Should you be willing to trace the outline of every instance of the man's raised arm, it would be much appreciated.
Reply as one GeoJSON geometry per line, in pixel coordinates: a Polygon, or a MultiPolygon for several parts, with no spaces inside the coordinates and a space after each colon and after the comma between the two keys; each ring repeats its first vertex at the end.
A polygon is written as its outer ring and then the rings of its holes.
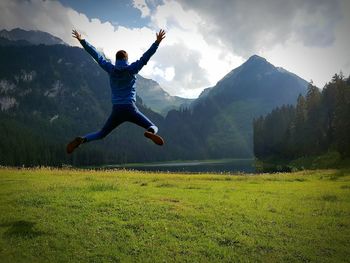
{"type": "Polygon", "coordinates": [[[157,34],[156,32],[156,40],[151,46],[143,55],[140,59],[135,62],[131,64],[130,64],[129,68],[131,73],[136,74],[141,70],[143,66],[145,66],[151,57],[156,51],[158,47],[161,42],[165,37],[165,31],[161,29],[157,34]]]}
{"type": "Polygon", "coordinates": [[[83,47],[94,59],[103,69],[109,73],[114,69],[114,67],[112,63],[111,63],[90,44],[84,39],[82,38],[80,33],[78,31],[74,30],[72,32],[72,37],[77,39],[81,44],[83,47]]]}

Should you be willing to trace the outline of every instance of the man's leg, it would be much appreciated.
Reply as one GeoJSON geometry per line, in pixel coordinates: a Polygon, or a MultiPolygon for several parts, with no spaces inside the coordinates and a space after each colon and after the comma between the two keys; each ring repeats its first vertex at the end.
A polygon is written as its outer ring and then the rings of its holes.
{"type": "Polygon", "coordinates": [[[96,132],[90,133],[86,135],[81,137],[77,137],[68,144],[66,149],[69,154],[73,152],[75,148],[79,147],[82,143],[91,142],[89,141],[97,140],[101,139],[105,137],[114,129],[124,121],[122,114],[118,113],[118,111],[114,106],[112,112],[101,130],[96,132]]]}
{"type": "Polygon", "coordinates": [[[134,108],[130,114],[128,120],[146,129],[148,131],[145,131],[144,136],[152,140],[155,144],[159,145],[163,145],[165,143],[164,142],[163,138],[156,134],[158,131],[158,127],[147,118],[144,114],[140,112],[136,106],[134,106],[134,108]]]}

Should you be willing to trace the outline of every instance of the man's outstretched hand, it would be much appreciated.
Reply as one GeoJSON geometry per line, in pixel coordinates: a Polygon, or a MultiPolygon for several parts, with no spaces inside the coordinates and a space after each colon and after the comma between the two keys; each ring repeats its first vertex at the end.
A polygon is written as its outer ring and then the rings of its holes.
{"type": "Polygon", "coordinates": [[[72,32],[72,37],[77,39],[79,41],[83,40],[82,39],[81,35],[77,30],[73,29],[72,32]]]}
{"type": "Polygon", "coordinates": [[[156,38],[156,43],[160,44],[160,43],[165,37],[165,32],[162,28],[157,34],[156,32],[156,36],[157,40],[156,38]]]}

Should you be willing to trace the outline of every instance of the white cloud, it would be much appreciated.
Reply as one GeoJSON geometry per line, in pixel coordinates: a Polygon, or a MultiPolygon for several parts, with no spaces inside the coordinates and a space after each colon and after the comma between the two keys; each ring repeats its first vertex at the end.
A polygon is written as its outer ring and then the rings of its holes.
{"type": "Polygon", "coordinates": [[[163,4],[157,6],[152,14],[151,19],[153,24],[158,27],[167,29],[176,28],[193,32],[197,31],[198,25],[200,23],[202,23],[202,19],[199,16],[195,11],[189,10],[185,11],[181,5],[177,2],[173,0],[165,0],[163,4]]]}
{"type": "Polygon", "coordinates": [[[301,0],[266,0],[262,1],[248,0],[244,1],[240,0],[219,0],[215,1],[211,0],[179,0],[187,10],[196,10],[203,20],[200,30],[207,40],[215,43],[220,41],[233,52],[246,57],[262,51],[268,50],[274,46],[288,41],[292,38],[302,42],[306,45],[320,47],[331,45],[335,39],[335,29],[341,17],[340,0],[331,1],[325,0],[311,0],[307,1],[301,0]]]}
{"type": "MultiPolygon", "coordinates": [[[[350,51],[349,47],[350,39],[350,35],[348,31],[350,27],[350,16],[343,16],[341,23],[336,28],[334,32],[334,42],[332,45],[322,46],[312,46],[304,41],[298,41],[295,39],[284,44],[277,45],[261,54],[269,59],[269,61],[275,65],[281,66],[302,77],[308,81],[312,79],[319,88],[323,88],[326,83],[330,81],[332,76],[342,70],[346,77],[350,75],[350,51]]],[[[343,1],[340,8],[346,12],[346,10],[350,11],[350,1],[343,1]]]]}
{"type": "MultiPolygon", "coordinates": [[[[226,52],[225,47],[216,43],[209,43],[205,38],[200,31],[201,26],[204,22],[202,18],[193,10],[185,10],[178,2],[170,0],[166,0],[152,11],[151,17],[151,26],[154,28],[165,28],[167,33],[166,38],[162,44],[161,48],[154,57],[158,64],[167,65],[173,65],[175,72],[174,78],[171,82],[167,82],[161,79],[157,79],[171,94],[175,95],[196,96],[205,88],[212,86],[231,70],[243,62],[242,58],[234,55],[230,52],[226,52]]],[[[146,72],[147,77],[151,77],[152,73],[149,71],[146,72]]]]}
{"type": "Polygon", "coordinates": [[[133,0],[133,6],[141,11],[141,17],[146,17],[150,15],[150,10],[145,0],[133,0]]]}
{"type": "Polygon", "coordinates": [[[67,12],[61,12],[62,6],[59,2],[34,0],[32,1],[8,0],[0,1],[0,8],[1,12],[0,19],[0,23],[1,27],[8,29],[19,27],[28,30],[41,30],[53,33],[61,38],[66,30],[66,28],[70,25],[67,16],[67,12]]]}
{"type": "Polygon", "coordinates": [[[186,92],[186,90],[195,89],[199,87],[206,87],[210,84],[207,78],[208,72],[200,65],[201,55],[197,50],[189,49],[183,44],[180,43],[167,46],[159,49],[152,59],[153,63],[149,64],[148,70],[142,72],[144,76],[149,77],[155,76],[155,78],[162,86],[167,87],[170,94],[182,94],[186,92]]]}
{"type": "MultiPolygon", "coordinates": [[[[149,72],[148,70],[148,74],[150,74],[154,76],[158,76],[160,77],[167,82],[169,82],[173,80],[175,76],[175,68],[173,67],[166,67],[165,70],[156,66],[155,65],[149,72]]],[[[152,64],[154,65],[154,63],[152,64]]]]}

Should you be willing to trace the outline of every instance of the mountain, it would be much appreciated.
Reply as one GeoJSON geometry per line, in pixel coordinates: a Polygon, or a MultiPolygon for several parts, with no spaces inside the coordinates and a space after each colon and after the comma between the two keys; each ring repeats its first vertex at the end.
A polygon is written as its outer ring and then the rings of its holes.
{"type": "Polygon", "coordinates": [[[288,104],[294,104],[298,95],[305,92],[308,84],[306,81],[294,74],[280,67],[276,67],[263,58],[257,55],[253,55],[243,64],[230,72],[212,88],[207,90],[200,95],[200,98],[209,97],[231,100],[252,99],[256,98],[263,99],[277,105],[288,104]]]}
{"type": "MultiPolygon", "coordinates": [[[[263,58],[253,54],[247,61],[237,68],[231,71],[212,88],[206,90],[197,100],[192,103],[191,126],[195,134],[200,134],[203,144],[207,146],[205,156],[212,158],[241,157],[253,157],[253,134],[252,123],[254,119],[269,112],[274,108],[286,104],[295,104],[299,94],[305,94],[308,83],[296,75],[281,68],[276,67],[263,58]]],[[[176,129],[181,129],[180,125],[176,129]]]]}
{"type": "Polygon", "coordinates": [[[182,98],[177,96],[172,96],[161,88],[161,87],[156,81],[149,79],[144,78],[138,74],[137,81],[137,94],[141,97],[143,102],[154,111],[159,113],[165,116],[169,110],[176,109],[183,107],[187,107],[195,100],[191,99],[182,98]]]}
{"type": "Polygon", "coordinates": [[[32,45],[32,44],[25,40],[10,40],[6,38],[2,37],[0,37],[0,46],[25,46],[32,45]]]}
{"type": "Polygon", "coordinates": [[[46,32],[40,31],[34,31],[32,30],[28,31],[18,28],[16,28],[9,31],[7,30],[1,30],[0,33],[0,37],[11,41],[18,41],[23,40],[29,42],[30,44],[37,45],[41,44],[48,45],[55,45],[59,44],[63,45],[67,45],[64,41],[59,38],[52,35],[46,32]]]}

